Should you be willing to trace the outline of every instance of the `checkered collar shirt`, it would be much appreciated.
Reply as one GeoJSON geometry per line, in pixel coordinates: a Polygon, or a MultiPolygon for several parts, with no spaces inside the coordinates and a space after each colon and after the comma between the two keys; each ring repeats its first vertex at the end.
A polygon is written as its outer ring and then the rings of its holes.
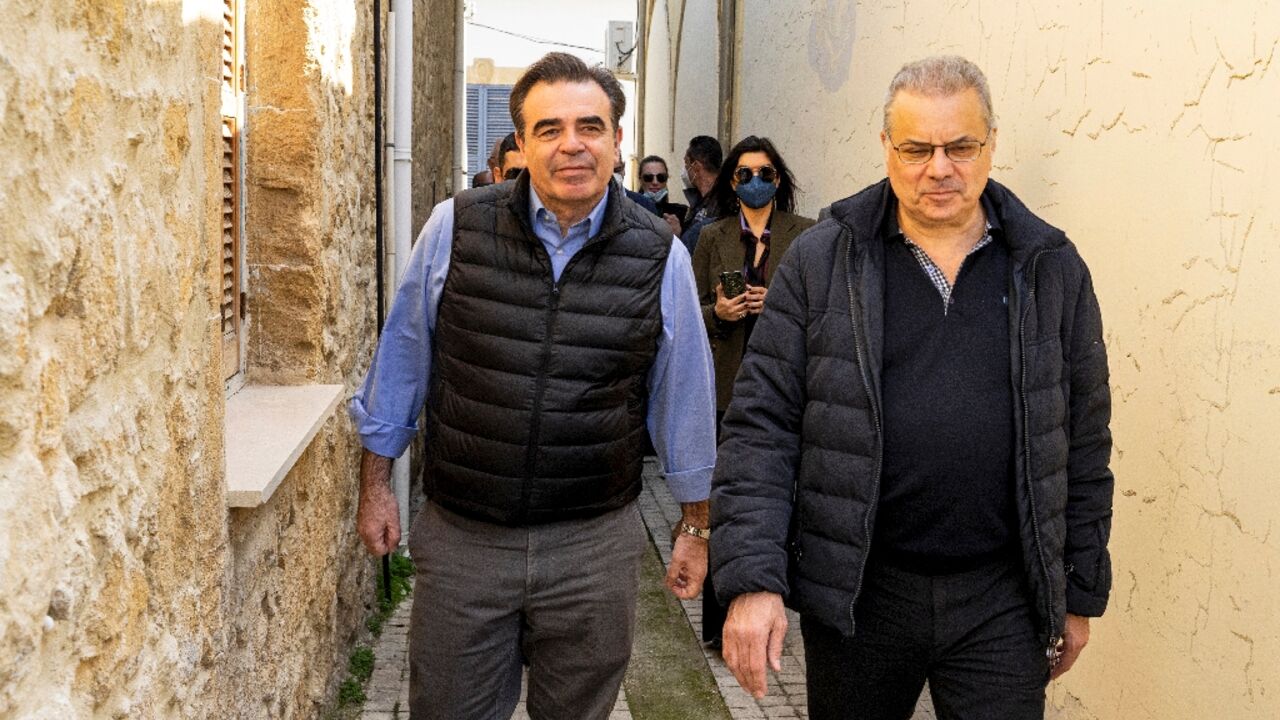
{"type": "MultiPolygon", "coordinates": [[[[902,241],[940,294],[945,315],[949,309],[953,286],[948,282],[944,273],[922,248],[912,241],[900,228],[897,221],[897,207],[895,202],[886,219],[886,239],[902,241]]],[[[994,214],[993,210],[985,196],[981,200],[986,220],[984,234],[966,255],[966,259],[989,244],[993,241],[993,230],[999,232],[1000,228],[994,214]]]]}

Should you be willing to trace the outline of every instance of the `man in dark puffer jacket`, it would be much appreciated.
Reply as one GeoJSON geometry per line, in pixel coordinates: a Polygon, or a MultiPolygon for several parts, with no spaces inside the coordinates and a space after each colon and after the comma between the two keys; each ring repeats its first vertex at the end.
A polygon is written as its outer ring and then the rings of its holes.
{"type": "Polygon", "coordinates": [[[799,611],[805,643],[810,718],[907,718],[927,679],[939,718],[1043,718],[1045,683],[1070,668],[1088,639],[1088,618],[1103,614],[1110,589],[1109,533],[1114,479],[1110,471],[1110,396],[1099,309],[1086,265],[1064,233],[1036,217],[1007,189],[988,178],[996,137],[988,87],[980,69],[960,57],[937,57],[904,66],[889,88],[882,136],[889,178],[831,206],[830,217],[799,237],[779,268],[741,369],[724,423],[712,493],[714,579],[721,601],[731,605],[724,633],[724,657],[745,690],[764,695],[766,658],[776,669],[786,623],[783,602],[799,611]]]}

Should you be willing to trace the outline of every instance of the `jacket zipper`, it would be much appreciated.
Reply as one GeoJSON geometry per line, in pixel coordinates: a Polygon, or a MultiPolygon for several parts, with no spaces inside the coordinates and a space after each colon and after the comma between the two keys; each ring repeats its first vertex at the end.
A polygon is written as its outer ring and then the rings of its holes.
{"type": "Polygon", "coordinates": [[[870,555],[871,533],[871,518],[872,509],[878,502],[880,489],[882,465],[882,429],[876,399],[873,393],[858,329],[852,273],[854,255],[852,233],[846,226],[842,232],[849,237],[847,256],[848,270],[845,276],[848,292],[850,315],[855,352],[864,389],[866,393],[876,435],[876,454],[873,487],[873,502],[869,504],[863,519],[863,528],[865,541],[863,561],[848,610],[851,636],[856,632],[854,610],[863,585],[867,561],[870,555]]]}
{"type": "Polygon", "coordinates": [[[1052,591],[1047,562],[1044,555],[1036,505],[1036,499],[1031,469],[1031,446],[1029,428],[1029,406],[1026,393],[1027,375],[1025,324],[1035,295],[1036,279],[1036,266],[1041,256],[1050,251],[1042,249],[1032,257],[1030,264],[1030,278],[1027,298],[1023,300],[1019,328],[1020,374],[1019,394],[1022,405],[1023,421],[1023,439],[1026,468],[1026,479],[1036,551],[1039,558],[1045,585],[1046,618],[1048,623],[1047,653],[1051,656],[1058,643],[1058,635],[1052,607],[1052,591]]]}
{"type": "MultiPolygon", "coordinates": [[[[520,515],[522,519],[527,517],[531,492],[536,466],[536,458],[540,442],[541,413],[546,389],[546,378],[552,352],[561,290],[560,280],[555,278],[554,271],[550,256],[542,242],[530,231],[534,235],[538,250],[546,260],[547,269],[552,275],[549,302],[547,312],[548,316],[533,404],[529,438],[526,450],[526,466],[521,492],[520,515]]],[[[564,278],[569,271],[587,249],[592,246],[610,239],[619,232],[615,230],[607,233],[603,232],[594,239],[590,239],[568,260],[559,277],[564,278]]]]}
{"type": "Polygon", "coordinates": [[[553,279],[547,312],[548,316],[543,344],[541,361],[536,384],[528,444],[526,450],[526,467],[521,493],[520,515],[522,519],[527,517],[531,492],[536,466],[536,458],[539,445],[541,414],[546,388],[546,378],[550,361],[560,293],[559,282],[553,279]]]}

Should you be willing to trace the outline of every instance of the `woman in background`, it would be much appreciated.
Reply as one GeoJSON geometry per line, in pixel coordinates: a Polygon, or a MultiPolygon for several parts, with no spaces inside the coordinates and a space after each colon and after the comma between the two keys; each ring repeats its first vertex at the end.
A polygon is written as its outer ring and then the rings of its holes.
{"type": "MultiPolygon", "coordinates": [[[[732,398],[733,383],[758,315],[762,312],[771,275],[795,238],[813,224],[814,220],[794,214],[796,186],[792,175],[775,146],[766,138],[750,136],[740,141],[727,155],[709,195],[726,214],[724,218],[704,228],[691,260],[714,362],[718,422],[732,398]],[[722,273],[729,273],[727,290],[721,281],[722,273]]],[[[726,611],[715,600],[710,574],[703,591],[703,640],[718,648],[726,611]]]]}

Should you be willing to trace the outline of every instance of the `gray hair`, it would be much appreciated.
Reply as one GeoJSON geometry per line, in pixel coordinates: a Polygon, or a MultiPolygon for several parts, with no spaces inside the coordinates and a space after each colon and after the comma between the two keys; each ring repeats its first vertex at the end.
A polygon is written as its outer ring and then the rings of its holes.
{"type": "Polygon", "coordinates": [[[955,55],[938,55],[905,64],[897,73],[891,82],[885,98],[884,107],[883,129],[888,132],[890,128],[889,118],[892,104],[897,94],[904,90],[926,96],[950,96],[972,88],[978,93],[985,121],[989,130],[995,128],[995,119],[988,82],[983,72],[977,65],[965,58],[955,55]]]}

